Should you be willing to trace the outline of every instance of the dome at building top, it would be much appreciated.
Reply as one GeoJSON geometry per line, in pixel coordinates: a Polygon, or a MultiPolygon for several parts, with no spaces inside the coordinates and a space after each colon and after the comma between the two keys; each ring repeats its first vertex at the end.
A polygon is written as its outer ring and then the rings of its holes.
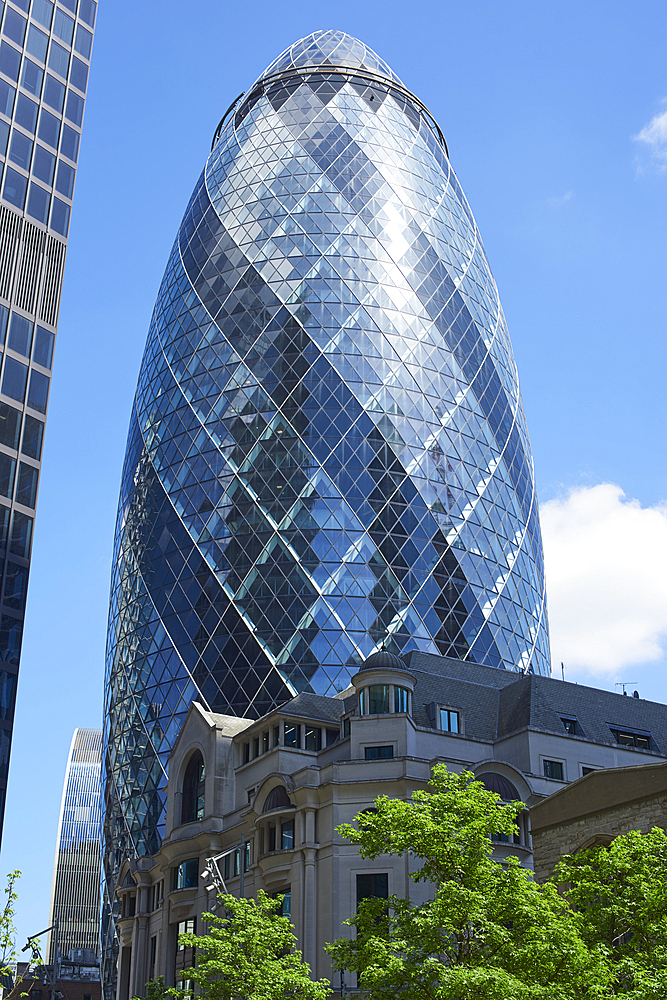
{"type": "Polygon", "coordinates": [[[397,655],[385,649],[380,649],[369,656],[360,667],[360,671],[375,669],[397,669],[406,671],[407,667],[404,661],[397,655]]]}
{"type": "Polygon", "coordinates": [[[385,62],[372,50],[359,40],[341,31],[331,30],[319,30],[295,42],[273,61],[261,76],[260,80],[278,73],[293,69],[309,67],[315,68],[342,67],[366,71],[386,77],[401,85],[401,81],[385,62]]]}

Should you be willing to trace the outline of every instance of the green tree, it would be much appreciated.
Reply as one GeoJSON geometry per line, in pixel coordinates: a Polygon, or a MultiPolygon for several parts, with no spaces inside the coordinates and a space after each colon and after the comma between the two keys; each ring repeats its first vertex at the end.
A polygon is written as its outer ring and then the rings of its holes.
{"type": "Polygon", "coordinates": [[[667,995],[667,836],[664,830],[656,828],[646,835],[633,831],[618,837],[608,847],[602,846],[560,859],[552,880],[580,915],[580,926],[583,939],[589,947],[603,945],[613,964],[616,978],[612,995],[624,996],[629,1000],[663,1000],[667,995]]]}
{"type": "Polygon", "coordinates": [[[11,964],[17,960],[16,944],[16,931],[14,923],[15,909],[15,904],[18,897],[15,886],[21,875],[21,871],[15,870],[7,875],[7,884],[4,891],[6,898],[5,904],[0,913],[0,976],[5,977],[11,973],[11,964]]]}
{"type": "MultiPolygon", "coordinates": [[[[260,890],[256,899],[238,899],[232,895],[220,894],[218,898],[226,915],[203,914],[209,928],[207,935],[184,934],[179,937],[181,947],[196,948],[196,967],[186,972],[185,976],[198,986],[198,993],[208,1000],[318,1000],[325,1000],[333,992],[327,980],[313,981],[310,977],[310,967],[294,947],[296,941],[289,918],[280,914],[282,897],[272,898],[260,890]]],[[[190,995],[184,990],[168,990],[170,994],[182,1000],[190,995]]]]}
{"type": "Polygon", "coordinates": [[[493,833],[513,834],[522,803],[503,803],[498,795],[489,791],[468,772],[453,774],[440,764],[434,770],[429,791],[416,791],[408,803],[383,796],[375,800],[376,813],[366,812],[357,817],[358,828],[344,824],[338,831],[359,847],[362,858],[406,854],[422,864],[409,876],[415,883],[430,882],[432,899],[419,903],[393,896],[388,900],[365,900],[347,923],[356,928],[356,937],[339,939],[327,948],[337,969],[356,970],[369,1000],[487,1000],[596,1000],[610,995],[613,973],[603,945],[583,939],[583,917],[571,909],[552,883],[540,887],[514,857],[503,865],[491,859],[493,833]]]}

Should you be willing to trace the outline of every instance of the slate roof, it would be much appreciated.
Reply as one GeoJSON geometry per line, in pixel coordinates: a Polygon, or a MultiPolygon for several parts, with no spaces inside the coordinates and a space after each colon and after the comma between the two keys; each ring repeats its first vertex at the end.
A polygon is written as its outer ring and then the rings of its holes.
{"type": "MultiPolygon", "coordinates": [[[[651,754],[667,756],[667,706],[661,704],[537,675],[525,675],[459,660],[414,651],[406,657],[406,667],[416,678],[413,702],[413,719],[418,726],[431,728],[427,705],[433,703],[462,711],[465,719],[465,735],[472,739],[492,742],[528,728],[561,736],[567,735],[561,717],[574,718],[577,724],[576,736],[604,745],[617,746],[612,728],[651,734],[651,754]]],[[[344,713],[355,707],[356,695],[331,698],[302,692],[278,708],[280,714],[336,724],[344,713]]]]}
{"type": "Polygon", "coordinates": [[[413,716],[418,725],[430,726],[426,707],[431,701],[464,711],[466,735],[476,739],[495,740],[526,728],[564,736],[563,716],[577,719],[577,736],[605,745],[617,746],[611,727],[651,734],[651,753],[667,756],[667,706],[657,703],[537,675],[524,675],[452,659],[416,652],[407,658],[410,671],[418,678],[414,696],[413,716]]]}

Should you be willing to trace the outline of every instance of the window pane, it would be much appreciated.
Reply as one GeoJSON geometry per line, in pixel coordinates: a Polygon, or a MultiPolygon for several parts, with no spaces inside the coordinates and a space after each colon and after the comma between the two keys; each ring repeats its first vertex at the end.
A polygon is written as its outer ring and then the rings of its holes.
{"type": "Polygon", "coordinates": [[[30,553],[33,519],[25,514],[15,511],[13,518],[10,545],[10,551],[19,557],[28,559],[30,553]]]}
{"type": "Polygon", "coordinates": [[[384,714],[389,713],[389,685],[372,685],[368,687],[369,697],[369,714],[384,714]]]}
{"type": "Polygon", "coordinates": [[[71,90],[68,94],[65,116],[69,120],[80,127],[83,115],[84,103],[82,98],[71,90]]]}
{"type": "Polygon", "coordinates": [[[19,465],[19,473],[17,490],[16,495],[16,501],[27,507],[34,508],[36,499],[38,480],[38,470],[22,461],[19,465]]]}
{"type": "Polygon", "coordinates": [[[321,731],[319,727],[306,727],[305,732],[305,749],[311,751],[318,751],[321,747],[321,731]]]}
{"type": "Polygon", "coordinates": [[[297,724],[286,723],[284,725],[284,746],[298,747],[300,738],[300,726],[297,724]]]}
{"type": "Polygon", "coordinates": [[[9,311],[8,307],[4,306],[0,306],[0,344],[4,344],[5,340],[9,311]]]}
{"type": "Polygon", "coordinates": [[[9,508],[0,505],[0,546],[5,546],[7,541],[8,536],[9,520],[10,512],[9,508]]]}
{"type": "MultiPolygon", "coordinates": [[[[33,25],[31,25],[28,32],[28,38],[26,48],[28,52],[41,62],[45,63],[48,40],[48,36],[33,25]]],[[[33,17],[34,15],[34,9],[38,1],[36,0],[33,6],[33,17]]]]}
{"type": "Polygon", "coordinates": [[[2,386],[2,393],[20,402],[24,402],[28,370],[27,366],[12,358],[8,357],[5,360],[5,365],[2,386]]]}
{"type": "Polygon", "coordinates": [[[48,219],[51,195],[36,183],[31,183],[30,186],[27,205],[27,214],[45,225],[48,219]]]}
{"type": "Polygon", "coordinates": [[[49,112],[42,108],[40,116],[38,135],[40,139],[57,150],[60,128],[60,121],[49,112]]]}
{"type": "Polygon", "coordinates": [[[0,718],[10,721],[13,716],[16,682],[16,675],[3,671],[0,674],[0,718]]]}
{"type": "Polygon", "coordinates": [[[69,224],[70,212],[70,207],[54,196],[51,220],[51,226],[55,231],[64,236],[67,236],[69,224]]]}
{"type": "Polygon", "coordinates": [[[79,141],[79,133],[66,124],[63,124],[63,133],[61,145],[61,153],[76,163],[78,157],[79,141]]]}
{"type": "Polygon", "coordinates": [[[25,604],[27,591],[28,573],[28,569],[12,562],[8,560],[5,583],[4,596],[3,600],[7,606],[16,610],[23,611],[25,604]]]}
{"type": "Polygon", "coordinates": [[[0,452],[0,495],[11,499],[14,481],[16,463],[15,459],[0,452]]]}
{"type": "Polygon", "coordinates": [[[18,665],[21,644],[22,628],[22,622],[18,619],[3,614],[0,623],[0,660],[11,664],[18,665]]]}
{"type": "Polygon", "coordinates": [[[29,59],[25,59],[23,65],[21,84],[23,88],[39,98],[41,91],[43,76],[43,70],[29,59]]]}
{"type": "Polygon", "coordinates": [[[32,13],[33,18],[48,29],[50,29],[53,12],[53,4],[47,0],[33,0],[32,13]]]}
{"type": "Polygon", "coordinates": [[[20,53],[14,48],[3,40],[0,44],[0,71],[16,82],[18,80],[18,76],[20,61],[20,53]]]}
{"type": "Polygon", "coordinates": [[[21,412],[14,407],[4,402],[0,402],[0,443],[12,449],[16,449],[18,445],[18,440],[20,428],[21,412]]]}
{"type": "Polygon", "coordinates": [[[54,77],[47,74],[43,100],[48,105],[58,112],[62,112],[65,93],[65,88],[63,84],[54,77]]]}
{"type": "Polygon", "coordinates": [[[26,26],[26,19],[7,6],[3,28],[3,34],[14,41],[21,47],[23,46],[26,26]]]}
{"type": "Polygon", "coordinates": [[[95,0],[81,0],[79,10],[79,17],[92,28],[95,23],[96,7],[97,5],[95,0]]]}
{"type": "Polygon", "coordinates": [[[28,414],[25,417],[22,445],[21,449],[22,453],[34,459],[39,461],[41,458],[44,426],[43,422],[28,414]]]}
{"type": "Polygon", "coordinates": [[[4,121],[0,119],[0,155],[5,155],[6,153],[9,133],[9,124],[4,121]]]}
{"type": "Polygon", "coordinates": [[[46,413],[50,379],[40,372],[33,370],[31,374],[28,396],[28,405],[42,413],[46,413]]]}
{"type": "Polygon", "coordinates": [[[52,184],[55,164],[55,156],[42,147],[38,145],[35,148],[33,163],[33,175],[48,184],[52,184]]]}
{"type": "Polygon", "coordinates": [[[76,12],[76,0],[60,0],[61,5],[66,8],[75,14],[76,12]]]}
{"type": "Polygon", "coordinates": [[[75,56],[73,56],[70,77],[70,82],[80,90],[80,91],[85,92],[87,84],[88,68],[85,63],[84,63],[75,56]]]}
{"type": "Polygon", "coordinates": [[[399,713],[406,713],[408,710],[408,690],[402,687],[394,686],[394,712],[399,713]]]}
{"type": "Polygon", "coordinates": [[[52,361],[54,341],[54,334],[42,327],[38,325],[35,340],[35,348],[33,356],[33,360],[42,366],[50,369],[52,365],[52,361]]]}
{"type": "Polygon", "coordinates": [[[26,13],[28,13],[29,8],[30,4],[30,0],[13,0],[14,5],[18,7],[26,13]]]}
{"type": "Polygon", "coordinates": [[[66,79],[68,74],[69,66],[69,52],[54,40],[51,45],[48,64],[49,68],[53,70],[66,79]]]}
{"type": "Polygon", "coordinates": [[[28,131],[34,134],[37,120],[38,108],[37,103],[33,101],[25,95],[19,93],[17,104],[15,121],[28,131]]]}
{"type": "Polygon", "coordinates": [[[27,178],[20,174],[11,167],[7,167],[5,173],[5,178],[3,192],[3,198],[21,210],[24,206],[27,184],[27,178]]]}
{"type": "Polygon", "coordinates": [[[31,140],[22,134],[14,130],[12,136],[9,155],[10,160],[27,170],[29,170],[33,144],[31,140]]]}
{"type": "Polygon", "coordinates": [[[75,174],[74,169],[62,161],[59,164],[56,185],[56,191],[71,199],[73,191],[75,174]]]}
{"type": "Polygon", "coordinates": [[[32,344],[33,330],[33,323],[29,320],[13,312],[11,319],[9,333],[8,346],[12,349],[26,357],[29,357],[32,344]]]}
{"type": "Polygon", "coordinates": [[[281,824],[281,849],[286,850],[292,849],[294,845],[294,821],[293,820],[281,824]]]}
{"type": "Polygon", "coordinates": [[[77,28],[75,45],[74,46],[75,50],[85,58],[89,60],[92,46],[92,34],[80,24],[77,28]]]}
{"type": "Polygon", "coordinates": [[[12,116],[14,104],[15,93],[15,89],[4,81],[0,80],[0,112],[8,117],[12,116]]]}
{"type": "Polygon", "coordinates": [[[53,30],[54,34],[68,45],[71,45],[74,29],[74,20],[60,9],[56,9],[55,17],[53,25],[53,30]]]}

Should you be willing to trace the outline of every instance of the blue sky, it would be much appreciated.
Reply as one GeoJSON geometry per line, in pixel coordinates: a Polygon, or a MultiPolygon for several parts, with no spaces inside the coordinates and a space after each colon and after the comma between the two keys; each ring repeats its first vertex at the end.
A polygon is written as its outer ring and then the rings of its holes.
{"type": "Polygon", "coordinates": [[[24,870],[18,914],[19,942],[47,924],[56,828],[66,757],[74,727],[100,724],[111,546],[128,417],[154,298],[183,210],[210,148],[214,128],[231,101],[292,41],[318,28],[340,27],[373,47],[428,106],[447,137],[452,161],[477,219],[508,319],[521,381],[544,517],[555,661],[566,660],[566,678],[610,687],[627,679],[647,698],[667,701],[666,653],[667,471],[665,440],[665,294],[667,210],[667,73],[664,56],[667,9],[662,2],[482,2],[313,2],[227,4],[204,0],[188,8],[174,0],[101,0],[67,262],[35,539],[2,855],[2,871],[24,870]]]}

